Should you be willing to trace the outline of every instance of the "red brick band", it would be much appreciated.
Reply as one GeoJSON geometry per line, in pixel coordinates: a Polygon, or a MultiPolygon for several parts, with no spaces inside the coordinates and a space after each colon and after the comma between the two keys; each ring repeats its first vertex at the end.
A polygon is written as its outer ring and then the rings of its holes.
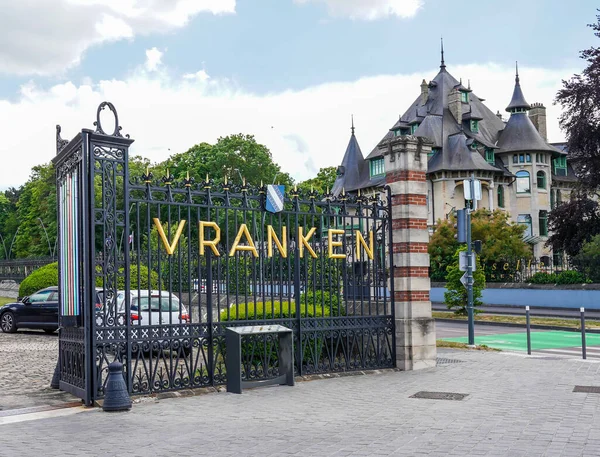
{"type": "Polygon", "coordinates": [[[420,229],[427,230],[427,219],[405,218],[392,219],[392,229],[420,229]]]}
{"type": "Polygon", "coordinates": [[[392,205],[405,205],[409,204],[414,205],[423,205],[423,206],[427,204],[427,199],[425,195],[421,194],[401,194],[392,196],[392,205]]]}
{"type": "Polygon", "coordinates": [[[425,172],[421,171],[417,171],[401,170],[402,171],[389,172],[386,176],[386,183],[391,183],[401,181],[407,181],[426,182],[426,176],[425,172]]]}
{"type": "Polygon", "coordinates": [[[394,296],[395,300],[404,302],[411,301],[429,301],[430,297],[429,291],[395,291],[394,296]]]}

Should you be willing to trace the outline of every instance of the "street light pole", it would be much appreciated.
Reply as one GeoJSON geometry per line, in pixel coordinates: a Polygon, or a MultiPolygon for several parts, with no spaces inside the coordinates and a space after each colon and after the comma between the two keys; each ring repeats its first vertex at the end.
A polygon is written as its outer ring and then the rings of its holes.
{"type": "Polygon", "coordinates": [[[44,224],[41,218],[37,216],[37,220],[39,220],[41,224],[45,234],[47,240],[49,251],[49,253],[52,258],[54,257],[51,246],[51,243],[50,243],[48,234],[44,224]]]}

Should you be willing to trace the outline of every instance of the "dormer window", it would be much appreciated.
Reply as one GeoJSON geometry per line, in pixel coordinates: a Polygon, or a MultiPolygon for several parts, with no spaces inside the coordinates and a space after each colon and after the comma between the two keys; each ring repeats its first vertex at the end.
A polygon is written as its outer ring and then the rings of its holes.
{"type": "Polygon", "coordinates": [[[479,131],[479,120],[473,119],[471,119],[470,122],[470,128],[471,132],[476,133],[480,132],[479,131]]]}
{"type": "Polygon", "coordinates": [[[415,123],[410,126],[410,134],[413,136],[419,126],[419,123],[415,123]]]}
{"type": "Polygon", "coordinates": [[[495,164],[495,158],[493,149],[487,148],[485,148],[485,158],[487,162],[491,164],[495,164]]]}
{"type": "Polygon", "coordinates": [[[469,92],[461,92],[461,102],[463,103],[467,103],[469,102],[468,93],[469,92]]]}
{"type": "Polygon", "coordinates": [[[370,161],[370,177],[372,178],[377,176],[381,176],[385,174],[384,162],[384,158],[375,158],[370,161]]]}
{"type": "Polygon", "coordinates": [[[562,156],[553,160],[554,166],[554,171],[555,175],[560,176],[566,176],[567,174],[567,170],[566,157],[562,156]]]}

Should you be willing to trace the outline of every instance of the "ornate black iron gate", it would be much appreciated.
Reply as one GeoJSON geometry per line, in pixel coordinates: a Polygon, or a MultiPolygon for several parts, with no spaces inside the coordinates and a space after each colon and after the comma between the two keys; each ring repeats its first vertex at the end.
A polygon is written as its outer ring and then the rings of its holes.
{"type": "MultiPolygon", "coordinates": [[[[159,178],[148,169],[140,176],[129,176],[128,149],[133,140],[121,136],[115,109],[107,102],[99,106],[95,132],[84,130],[68,144],[58,137],[57,173],[59,189],[61,316],[61,387],[79,395],[88,403],[103,396],[110,361],[122,360],[129,392],[139,394],[225,384],[225,327],[241,325],[281,324],[294,330],[296,374],[305,374],[393,367],[395,363],[393,290],[387,288],[391,262],[391,211],[389,191],[385,203],[376,193],[371,196],[330,195],[282,189],[276,186],[252,186],[223,179],[219,184],[208,177],[198,182],[189,176],[171,176],[168,170],[159,178]],[[105,133],[99,117],[106,106],[115,116],[114,133],[105,133]]],[[[268,335],[248,338],[243,347],[243,371],[245,379],[265,379],[277,375],[277,341],[268,335]]]]}

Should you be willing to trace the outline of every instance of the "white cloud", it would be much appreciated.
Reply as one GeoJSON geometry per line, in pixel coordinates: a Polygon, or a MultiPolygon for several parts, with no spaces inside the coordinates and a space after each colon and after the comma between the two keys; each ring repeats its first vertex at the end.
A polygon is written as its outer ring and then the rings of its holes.
{"type": "Polygon", "coordinates": [[[33,74],[43,75],[60,73],[79,63],[86,50],[95,45],[116,40],[129,39],[140,34],[161,33],[185,26],[192,17],[201,12],[214,14],[235,13],[236,0],[30,0],[24,1],[0,0],[0,73],[24,75],[33,74]]]}
{"type": "Polygon", "coordinates": [[[155,71],[162,62],[163,52],[159,50],[155,47],[152,48],[145,51],[146,57],[145,68],[149,71],[155,71]]]}
{"type": "MultiPolygon", "coordinates": [[[[320,167],[339,165],[350,137],[350,115],[354,114],[357,136],[365,157],[399,117],[418,96],[422,79],[432,79],[438,70],[432,69],[415,74],[381,75],[348,82],[332,82],[300,90],[258,95],[250,93],[225,80],[207,76],[203,69],[192,77],[188,75],[174,78],[169,71],[147,72],[142,68],[123,80],[108,80],[78,85],[68,82],[43,91],[31,83],[23,86],[18,101],[0,100],[0,124],[7,133],[0,145],[0,157],[19,157],[18,165],[0,168],[0,187],[19,186],[27,180],[32,166],[50,161],[55,153],[54,124],[63,125],[63,138],[70,138],[83,128],[91,128],[98,104],[105,100],[115,103],[124,133],[129,133],[135,141],[130,153],[147,157],[153,161],[162,161],[172,153],[181,152],[202,141],[214,142],[218,137],[240,132],[252,134],[271,149],[275,161],[295,178],[301,180],[314,176],[320,167]]],[[[514,82],[514,68],[492,64],[447,67],[456,78],[469,79],[475,94],[486,99],[485,103],[491,109],[509,115],[504,110],[511,98],[514,82]]],[[[563,140],[557,121],[560,108],[551,104],[561,80],[575,73],[578,69],[554,70],[522,67],[520,71],[522,88],[528,102],[542,102],[547,106],[548,134],[551,141],[563,140]]]]}
{"type": "Polygon", "coordinates": [[[402,18],[409,18],[415,16],[423,4],[423,0],[294,0],[298,4],[315,3],[321,3],[326,5],[331,15],[341,17],[348,17],[352,19],[371,20],[375,20],[391,16],[396,16],[402,18]]]}

